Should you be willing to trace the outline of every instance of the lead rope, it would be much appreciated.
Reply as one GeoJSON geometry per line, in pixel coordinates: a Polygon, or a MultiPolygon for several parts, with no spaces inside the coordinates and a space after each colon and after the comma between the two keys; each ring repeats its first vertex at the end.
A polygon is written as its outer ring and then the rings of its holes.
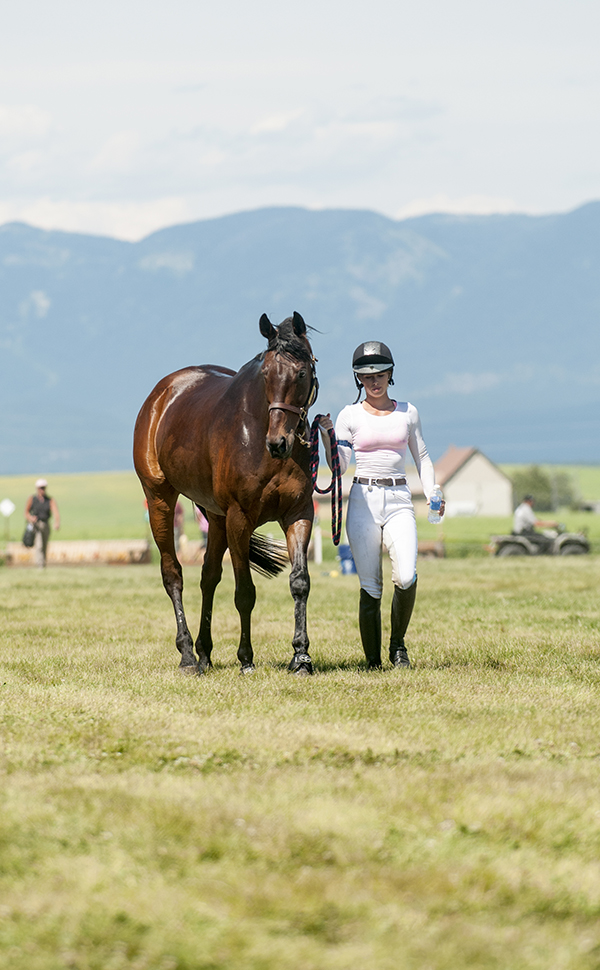
{"type": "Polygon", "coordinates": [[[335,546],[339,545],[342,527],[342,485],[337,440],[333,429],[328,429],[331,445],[332,477],[330,485],[322,490],[316,485],[319,462],[319,419],[324,416],[319,414],[313,420],[310,430],[310,470],[313,490],[320,494],[326,494],[331,492],[332,516],[332,538],[335,546]]]}

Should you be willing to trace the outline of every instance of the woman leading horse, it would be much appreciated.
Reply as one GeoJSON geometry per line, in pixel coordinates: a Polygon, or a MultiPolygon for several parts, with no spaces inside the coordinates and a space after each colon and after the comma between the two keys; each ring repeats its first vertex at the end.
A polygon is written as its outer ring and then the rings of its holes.
{"type": "Polygon", "coordinates": [[[300,675],[313,673],[306,627],[306,606],[310,585],[306,559],[313,518],[309,447],[303,437],[308,409],[315,400],[318,386],[314,358],[302,317],[296,312],[275,328],[264,313],[260,320],[260,333],[268,340],[268,348],[236,372],[220,366],[187,367],[159,381],[138,415],[134,435],[134,464],[147,498],[151,529],[160,552],[163,583],[173,603],[177,625],[176,644],[181,656],[180,669],[204,674],[211,665],[211,619],[215,589],[221,577],[224,552],[229,547],[235,578],[235,604],[240,616],[241,632],[237,654],[243,674],[254,670],[250,616],[257,597],[250,570],[250,561],[272,575],[283,567],[273,554],[272,544],[252,533],[267,521],[279,521],[285,535],[291,564],[290,587],[295,606],[294,655],[287,669],[300,675]],[[210,526],[201,579],[202,603],[200,630],[194,646],[184,613],[182,569],[176,554],[173,532],[174,510],[180,493],[204,510],[210,526]]]}

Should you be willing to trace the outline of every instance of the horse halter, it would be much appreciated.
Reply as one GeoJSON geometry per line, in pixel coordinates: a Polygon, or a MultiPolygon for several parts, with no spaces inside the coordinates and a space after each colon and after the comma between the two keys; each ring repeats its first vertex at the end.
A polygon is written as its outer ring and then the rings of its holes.
{"type": "Polygon", "coordinates": [[[303,407],[299,407],[283,402],[274,402],[270,403],[268,408],[269,414],[273,409],[285,410],[299,415],[299,419],[295,434],[299,441],[304,445],[308,447],[310,443],[304,436],[306,431],[307,418],[309,409],[315,402],[318,396],[319,384],[314,365],[319,360],[313,356],[311,358],[311,384],[307,401],[303,407]],[[304,425],[300,433],[300,425],[304,425]]]}

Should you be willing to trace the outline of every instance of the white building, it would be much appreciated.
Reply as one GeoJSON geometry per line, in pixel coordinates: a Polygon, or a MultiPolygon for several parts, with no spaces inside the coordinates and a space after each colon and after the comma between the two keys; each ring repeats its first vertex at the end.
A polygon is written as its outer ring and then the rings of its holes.
{"type": "MultiPolygon", "coordinates": [[[[472,447],[457,448],[453,444],[435,464],[435,481],[442,487],[446,504],[446,514],[450,517],[460,515],[501,516],[511,516],[513,511],[512,490],[511,480],[490,460],[476,448],[472,447]]],[[[427,509],[420,481],[414,468],[408,471],[407,478],[412,491],[416,514],[425,516],[427,509]]]]}

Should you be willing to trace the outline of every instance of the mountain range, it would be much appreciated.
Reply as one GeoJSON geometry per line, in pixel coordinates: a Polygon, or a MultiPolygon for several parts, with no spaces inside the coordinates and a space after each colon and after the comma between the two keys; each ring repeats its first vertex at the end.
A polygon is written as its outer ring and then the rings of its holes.
{"type": "Polygon", "coordinates": [[[310,327],[321,388],[316,411],[336,412],[356,396],[350,363],[355,346],[364,340],[383,340],[392,348],[396,361],[394,395],[419,407],[425,439],[434,460],[451,444],[476,446],[496,462],[600,462],[600,201],[565,214],[469,216],[433,215],[397,221],[369,211],[268,208],[166,228],[136,242],[35,228],[18,222],[0,226],[0,474],[106,470],[131,468],[131,437],[137,411],[156,382],[165,374],[190,364],[213,363],[238,368],[266,346],[257,325],[263,311],[277,324],[297,309],[310,327]]]}

